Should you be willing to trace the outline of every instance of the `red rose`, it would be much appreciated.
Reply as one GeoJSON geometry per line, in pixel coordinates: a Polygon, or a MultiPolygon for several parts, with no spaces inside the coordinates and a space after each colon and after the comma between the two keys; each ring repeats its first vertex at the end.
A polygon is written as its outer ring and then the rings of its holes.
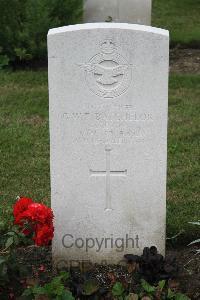
{"type": "Polygon", "coordinates": [[[36,245],[39,246],[43,246],[48,245],[51,240],[52,240],[54,231],[53,225],[52,224],[50,225],[46,225],[38,226],[36,231],[35,234],[34,240],[36,245]]]}
{"type": "Polygon", "coordinates": [[[17,220],[20,219],[19,221],[27,221],[35,223],[48,224],[52,223],[53,217],[53,213],[51,209],[44,205],[39,203],[31,203],[24,212],[19,215],[18,216],[17,220]]]}
{"type": "Polygon", "coordinates": [[[32,203],[34,204],[30,204],[28,208],[27,217],[28,218],[34,222],[38,222],[42,224],[51,224],[53,219],[53,213],[51,209],[46,206],[42,204],[36,203],[32,203]]]}
{"type": "Polygon", "coordinates": [[[43,204],[33,202],[32,199],[26,198],[20,198],[14,206],[13,212],[15,219],[15,224],[19,225],[22,229],[22,232],[26,235],[33,234],[33,239],[36,245],[40,246],[44,246],[49,244],[53,237],[54,230],[53,223],[53,213],[51,209],[43,204]]]}
{"type": "Polygon", "coordinates": [[[20,222],[21,218],[20,215],[27,210],[28,206],[33,203],[32,199],[23,197],[19,197],[21,198],[14,204],[13,210],[13,214],[15,219],[15,224],[21,225],[20,224],[22,223],[20,222]]]}

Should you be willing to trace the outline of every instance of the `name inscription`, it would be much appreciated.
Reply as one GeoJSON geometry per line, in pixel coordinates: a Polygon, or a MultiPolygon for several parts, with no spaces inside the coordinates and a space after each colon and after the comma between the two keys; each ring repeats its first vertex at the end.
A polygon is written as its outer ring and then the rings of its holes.
{"type": "Polygon", "coordinates": [[[126,108],[122,107],[113,109],[103,109],[99,107],[98,110],[89,108],[85,111],[71,112],[65,112],[63,115],[64,120],[64,124],[67,128],[71,128],[71,135],[72,142],[76,143],[95,144],[130,144],[136,141],[140,141],[144,140],[147,136],[149,131],[149,124],[154,122],[152,113],[146,112],[141,112],[137,111],[132,108],[126,108]],[[67,123],[71,124],[67,126],[67,123]]]}

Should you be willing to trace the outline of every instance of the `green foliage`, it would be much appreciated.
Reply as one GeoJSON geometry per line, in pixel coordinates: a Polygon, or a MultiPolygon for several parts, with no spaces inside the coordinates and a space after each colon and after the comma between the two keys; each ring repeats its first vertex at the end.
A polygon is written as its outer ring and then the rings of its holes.
{"type": "Polygon", "coordinates": [[[10,0],[8,5],[8,0],[0,0],[0,17],[1,21],[0,32],[0,45],[2,50],[2,54],[0,57],[0,68],[8,64],[9,60],[14,61],[16,60],[21,61],[27,61],[33,59],[42,59],[46,58],[46,37],[47,33],[50,28],[73,24],[81,21],[82,5],[82,0],[10,0]]]}
{"type": "Polygon", "coordinates": [[[160,281],[156,286],[152,285],[150,285],[146,280],[142,279],[138,288],[138,294],[132,293],[127,294],[127,290],[126,290],[121,282],[117,282],[113,285],[112,290],[112,295],[114,299],[125,300],[141,300],[146,297],[149,299],[156,300],[162,300],[160,299],[167,300],[191,300],[187,296],[181,293],[177,293],[172,291],[172,290],[167,288],[167,285],[165,280],[160,281]]]}
{"type": "Polygon", "coordinates": [[[17,262],[16,256],[14,251],[1,255],[0,253],[0,285],[1,291],[0,295],[1,299],[5,299],[3,297],[7,295],[8,295],[8,291],[11,284],[12,284],[13,291],[14,290],[19,292],[23,290],[22,289],[21,280],[29,274],[30,270],[25,266],[17,262]]]}
{"type": "Polygon", "coordinates": [[[22,233],[18,231],[18,229],[13,226],[9,231],[3,234],[1,234],[0,239],[0,250],[1,248],[3,252],[10,251],[14,250],[17,246],[21,245],[25,246],[29,245],[33,243],[33,241],[22,233]]]}
{"type": "Polygon", "coordinates": [[[167,289],[166,281],[164,280],[158,282],[157,286],[150,285],[149,283],[142,279],[141,282],[141,287],[142,291],[140,292],[139,299],[141,299],[145,296],[147,296],[151,299],[155,299],[159,300],[163,299],[164,300],[191,300],[187,296],[181,293],[177,293],[172,291],[171,289],[167,289]]]}
{"type": "Polygon", "coordinates": [[[161,280],[160,282],[159,280],[158,286],[160,290],[163,290],[166,284],[166,281],[165,280],[161,280]]]}
{"type": "Polygon", "coordinates": [[[22,295],[25,299],[29,300],[35,299],[36,296],[39,296],[44,295],[48,297],[48,299],[57,300],[74,300],[75,298],[73,297],[71,292],[67,289],[66,288],[64,283],[69,279],[69,273],[65,272],[60,272],[62,273],[58,276],[53,278],[51,282],[46,284],[43,286],[34,286],[29,288],[24,291],[22,295]]]}
{"type": "Polygon", "coordinates": [[[9,59],[7,55],[0,55],[0,70],[7,66],[8,66],[9,62],[9,59]]]}
{"type": "Polygon", "coordinates": [[[125,289],[122,283],[121,282],[117,282],[113,285],[112,290],[112,295],[117,299],[125,299],[123,298],[125,291],[125,289]]]}
{"type": "Polygon", "coordinates": [[[65,281],[69,278],[69,274],[64,272],[58,276],[54,278],[53,278],[51,282],[46,284],[45,285],[43,289],[44,289],[44,294],[47,294],[49,296],[61,296],[63,293],[65,289],[63,282],[64,281],[65,281]]]}
{"type": "Polygon", "coordinates": [[[190,298],[185,295],[181,293],[176,293],[171,290],[171,289],[168,289],[168,291],[166,297],[167,300],[190,300],[190,298]]]}
{"type": "Polygon", "coordinates": [[[30,273],[30,269],[25,266],[17,261],[16,251],[16,247],[20,245],[26,245],[30,243],[30,241],[25,235],[21,233],[16,231],[14,226],[9,232],[5,232],[5,224],[3,224],[3,231],[0,236],[0,299],[8,299],[4,297],[6,297],[9,291],[10,284],[12,284],[12,288],[16,291],[22,291],[21,280],[30,273]]]}
{"type": "MultiPolygon", "coordinates": [[[[26,298],[25,299],[29,300],[35,299],[36,296],[40,296],[44,295],[48,298],[46,299],[67,300],[73,300],[75,299],[70,291],[69,287],[68,287],[73,280],[70,276],[68,272],[61,272],[58,276],[54,277],[50,282],[42,286],[37,285],[30,287],[24,291],[25,292],[21,295],[26,298]]],[[[82,285],[81,283],[78,289],[84,297],[89,297],[92,295],[97,296],[97,294],[99,290],[99,285],[97,281],[93,279],[89,279],[89,280],[84,281],[82,285]]]]}
{"type": "Polygon", "coordinates": [[[141,285],[144,290],[146,293],[151,295],[152,294],[156,291],[156,288],[148,283],[148,282],[143,279],[141,281],[141,285]]]}
{"type": "Polygon", "coordinates": [[[18,233],[14,232],[15,231],[11,231],[5,234],[5,235],[7,238],[5,245],[5,248],[6,250],[12,246],[17,246],[20,242],[19,236],[18,233]]]}

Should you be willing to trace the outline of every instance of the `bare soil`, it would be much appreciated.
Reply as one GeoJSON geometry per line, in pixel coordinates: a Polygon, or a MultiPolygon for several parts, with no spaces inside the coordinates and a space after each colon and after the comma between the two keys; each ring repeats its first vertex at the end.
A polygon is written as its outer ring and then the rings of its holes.
{"type": "Polygon", "coordinates": [[[176,256],[179,269],[177,280],[180,284],[180,290],[185,293],[192,299],[200,300],[200,254],[196,255],[196,249],[187,247],[188,248],[184,248],[172,250],[168,250],[166,254],[173,254],[176,256]]]}
{"type": "Polygon", "coordinates": [[[171,50],[170,51],[170,72],[174,73],[178,73],[185,74],[183,73],[194,74],[200,74],[200,49],[182,49],[176,48],[171,50]]]}

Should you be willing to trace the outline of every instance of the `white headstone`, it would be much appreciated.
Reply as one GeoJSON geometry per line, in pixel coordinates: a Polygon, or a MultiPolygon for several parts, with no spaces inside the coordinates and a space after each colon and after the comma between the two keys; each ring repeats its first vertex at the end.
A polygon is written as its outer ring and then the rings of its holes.
{"type": "Polygon", "coordinates": [[[151,12],[152,0],[84,0],[84,23],[103,22],[112,22],[131,23],[147,25],[151,25],[151,12]]]}
{"type": "Polygon", "coordinates": [[[88,260],[101,263],[104,259],[109,263],[118,263],[125,253],[141,253],[144,247],[154,245],[164,254],[165,248],[166,183],[167,141],[168,79],[169,38],[166,30],[137,25],[110,23],[96,23],[64,27],[50,30],[48,36],[50,116],[51,191],[52,206],[55,216],[55,237],[53,243],[53,254],[55,261],[60,259],[71,260],[88,260]]]}

